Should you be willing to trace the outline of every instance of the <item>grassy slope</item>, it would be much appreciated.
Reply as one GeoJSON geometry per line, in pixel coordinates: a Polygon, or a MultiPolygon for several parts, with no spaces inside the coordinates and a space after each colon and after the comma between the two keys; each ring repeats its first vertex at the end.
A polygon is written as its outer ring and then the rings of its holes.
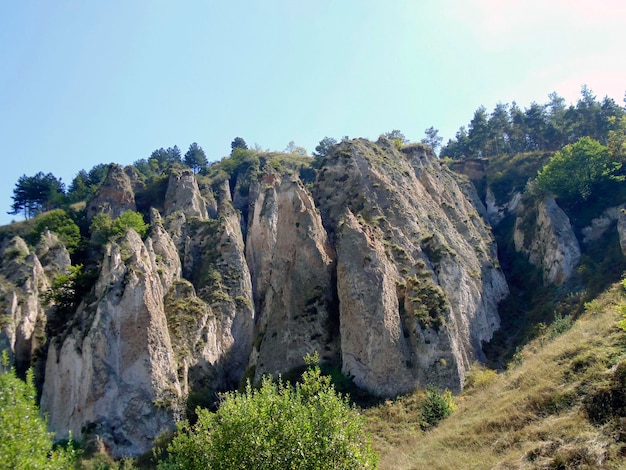
{"type": "Polygon", "coordinates": [[[419,395],[404,398],[366,411],[376,450],[381,453],[381,469],[391,469],[584,468],[626,468],[626,436],[626,334],[616,326],[625,302],[624,285],[618,284],[588,305],[585,312],[568,331],[557,335],[550,329],[523,349],[518,363],[500,375],[477,373],[489,382],[481,386],[467,389],[457,400],[458,408],[453,415],[431,431],[424,433],[419,430],[419,395]],[[595,410],[596,422],[590,421],[589,410],[595,410]]]}

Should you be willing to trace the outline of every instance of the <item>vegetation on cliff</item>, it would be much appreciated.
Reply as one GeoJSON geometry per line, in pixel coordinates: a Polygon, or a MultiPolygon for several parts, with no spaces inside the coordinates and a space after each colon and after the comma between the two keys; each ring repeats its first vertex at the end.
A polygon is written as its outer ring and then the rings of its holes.
{"type": "MultiPolygon", "coordinates": [[[[376,141],[323,138],[312,158],[292,142],[283,153],[250,149],[240,136],[232,142],[230,155],[209,166],[201,147],[194,142],[183,158],[177,146],[159,150],[130,166],[102,165],[80,172],[67,190],[52,174],[19,178],[12,208],[30,218],[0,229],[0,241],[7,257],[17,255],[9,240],[20,235],[24,254],[0,266],[6,269],[19,261],[20,273],[2,272],[3,327],[12,342],[15,319],[34,304],[29,270],[43,271],[34,296],[48,302],[37,310],[38,335],[21,361],[46,362],[47,344],[62,343],[74,327],[83,341],[98,309],[93,292],[107,244],[115,244],[132,229],[146,282],[164,295],[153,306],[162,310],[180,384],[188,401],[212,406],[215,412],[186,410],[194,424],[181,425],[160,468],[214,467],[212,461],[299,467],[300,457],[341,468],[375,466],[375,456],[363,438],[363,427],[371,434],[383,468],[452,468],[464,461],[464,468],[613,468],[624,454],[626,361],[622,314],[626,311],[623,283],[597,296],[626,271],[625,238],[621,210],[626,202],[626,111],[607,98],[599,102],[586,87],[578,103],[569,107],[554,93],[546,105],[533,104],[527,109],[499,104],[490,116],[483,107],[476,112],[466,132],[463,128],[442,150],[439,161],[431,150],[441,143],[434,127],[422,143],[411,143],[396,129],[376,141]],[[336,392],[317,367],[307,371],[296,387],[266,379],[216,400],[218,392],[235,387],[241,378],[235,373],[219,383],[220,367],[240,337],[252,346],[236,364],[249,378],[289,363],[280,347],[281,337],[305,348],[320,347],[337,382],[348,385],[364,408],[358,411],[336,392]],[[544,265],[533,265],[537,243],[554,252],[565,231],[579,247],[570,276],[557,285],[546,280],[544,265]],[[53,231],[71,253],[71,265],[60,272],[39,261],[36,247],[50,235],[53,231]],[[538,240],[547,201],[562,214],[560,225],[550,225],[552,241],[538,240]],[[313,267],[319,254],[307,249],[308,239],[323,233],[325,285],[313,267]],[[452,345],[488,361],[471,367],[452,353],[452,345]],[[431,385],[462,382],[465,373],[465,390],[458,398],[431,385]],[[415,388],[416,382],[425,389],[389,400],[366,396],[365,387],[387,397],[415,388]],[[308,268],[309,277],[283,277],[297,262],[308,268]],[[496,304],[510,287],[512,294],[498,306],[502,328],[486,346],[498,324],[496,304]],[[251,327],[232,326],[244,311],[251,327]],[[447,168],[467,174],[479,191],[447,168]],[[497,248],[485,218],[492,222],[497,248]],[[11,298],[13,284],[23,289],[11,298]],[[252,255],[253,245],[266,255],[252,255]],[[470,330],[454,338],[451,332],[470,330]],[[356,359],[348,367],[342,358],[356,359]]],[[[139,267],[118,265],[133,279],[139,267]]],[[[88,346],[76,344],[73,350],[82,355],[88,346]]],[[[170,401],[156,400],[158,407],[169,409],[170,401]]],[[[129,262],[121,244],[121,264],[129,262]]],[[[118,295],[125,291],[125,278],[120,281],[118,295]]]]}

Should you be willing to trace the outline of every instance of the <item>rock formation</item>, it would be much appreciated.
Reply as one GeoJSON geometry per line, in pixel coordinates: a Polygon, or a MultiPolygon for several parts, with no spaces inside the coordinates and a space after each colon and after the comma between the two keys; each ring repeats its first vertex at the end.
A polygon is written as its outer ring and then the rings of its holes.
{"type": "Polygon", "coordinates": [[[136,210],[135,194],[133,189],[133,185],[128,175],[120,165],[110,163],[106,178],[97,191],[94,197],[87,206],[87,214],[90,219],[96,214],[102,212],[107,214],[114,218],[118,217],[127,210],[136,210]]]}
{"type": "Polygon", "coordinates": [[[570,278],[580,259],[580,246],[567,216],[551,197],[547,197],[530,207],[526,206],[519,211],[515,226],[514,240],[516,249],[528,255],[530,263],[542,269],[545,284],[561,285],[570,278]]]}
{"type": "MultiPolygon", "coordinates": [[[[252,158],[227,175],[219,166],[201,178],[187,170],[173,170],[162,192],[166,199],[147,208],[147,183],[139,182],[133,172],[114,165],[86,211],[88,218],[102,211],[114,217],[139,207],[150,220],[150,230],[143,241],[133,229],[91,249],[97,279],[62,325],[50,329],[41,406],[49,416],[50,427],[60,438],[71,431],[76,438],[98,435],[115,456],[146,452],[160,433],[172,429],[183,413],[185,400],[209,401],[213,393],[234,388],[247,378],[257,382],[263,375],[300,371],[306,354],[317,351],[325,364],[340,370],[360,387],[374,394],[389,397],[431,384],[459,391],[471,362],[483,359],[482,346],[499,326],[497,304],[509,291],[498,265],[495,243],[484,217],[487,213],[470,184],[442,166],[429,148],[419,144],[398,149],[384,138],[375,143],[360,139],[343,142],[319,162],[314,183],[304,184],[299,175],[309,162],[293,163],[270,154],[252,158]],[[143,191],[138,205],[134,191],[143,191]]],[[[22,325],[24,341],[45,324],[45,311],[38,299],[57,274],[69,268],[67,259],[49,235],[35,256],[19,238],[3,245],[2,278],[3,307],[2,340],[14,351],[32,351],[34,346],[18,347],[16,324],[22,325]]]]}

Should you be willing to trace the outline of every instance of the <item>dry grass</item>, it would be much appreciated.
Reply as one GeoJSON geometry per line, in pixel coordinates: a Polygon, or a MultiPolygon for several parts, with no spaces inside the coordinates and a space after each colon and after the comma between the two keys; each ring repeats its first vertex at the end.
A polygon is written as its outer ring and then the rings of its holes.
{"type": "Polygon", "coordinates": [[[531,342],[522,351],[522,363],[497,376],[478,368],[469,375],[481,385],[474,385],[457,398],[458,410],[431,432],[424,433],[419,430],[419,394],[382,405],[366,413],[370,421],[370,432],[375,434],[374,445],[381,454],[381,469],[513,469],[626,468],[626,445],[619,440],[626,440],[626,417],[612,416],[601,425],[591,423],[585,410],[589,400],[611,384],[619,363],[626,364],[625,333],[616,326],[620,316],[617,305],[624,303],[624,288],[618,284],[600,297],[593,305],[569,330],[554,338],[544,337],[531,342]]]}

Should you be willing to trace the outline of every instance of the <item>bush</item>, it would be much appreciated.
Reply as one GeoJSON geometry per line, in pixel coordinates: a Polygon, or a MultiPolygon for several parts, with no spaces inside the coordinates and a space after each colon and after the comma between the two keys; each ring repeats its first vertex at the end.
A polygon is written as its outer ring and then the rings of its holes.
{"type": "Polygon", "coordinates": [[[498,377],[498,373],[494,370],[486,367],[478,363],[474,363],[466,375],[465,390],[471,390],[480,389],[494,382],[498,377]]]}
{"type": "Polygon", "coordinates": [[[219,409],[214,413],[204,410],[198,410],[198,422],[193,426],[183,423],[168,449],[170,454],[168,459],[159,465],[159,469],[232,469],[236,468],[289,469],[329,468],[338,469],[364,469],[377,467],[377,457],[363,435],[363,418],[348,403],[347,399],[336,393],[330,382],[330,377],[322,376],[319,366],[310,367],[303,375],[302,382],[292,387],[281,380],[274,382],[268,377],[264,378],[259,389],[254,389],[248,384],[244,393],[232,392],[226,393],[219,409]]]}
{"type": "Polygon", "coordinates": [[[594,191],[598,191],[610,181],[622,181],[623,177],[617,175],[618,170],[622,167],[620,163],[611,159],[609,149],[598,142],[588,137],[583,137],[574,144],[565,146],[561,151],[557,152],[538,174],[536,178],[536,186],[539,191],[551,193],[564,202],[572,204],[586,201],[594,191]]]}
{"type": "Polygon", "coordinates": [[[25,383],[17,377],[14,370],[6,370],[8,362],[6,353],[3,353],[3,369],[0,373],[0,454],[1,460],[0,467],[10,469],[67,469],[72,468],[72,463],[76,456],[71,441],[66,449],[59,449],[53,450],[52,434],[47,431],[45,420],[41,418],[35,400],[35,389],[33,383],[33,372],[29,369],[25,383]]]}
{"type": "Polygon", "coordinates": [[[423,429],[427,429],[436,425],[441,421],[451,415],[455,408],[451,392],[447,390],[443,392],[432,386],[429,386],[426,391],[426,395],[424,401],[421,406],[422,421],[421,426],[423,429]]]}
{"type": "Polygon", "coordinates": [[[36,244],[39,240],[42,234],[47,230],[55,233],[71,254],[79,245],[81,239],[80,230],[78,226],[70,216],[63,209],[56,209],[43,214],[37,217],[35,225],[28,238],[32,244],[36,244]]]}
{"type": "Polygon", "coordinates": [[[98,244],[102,244],[112,237],[118,237],[124,235],[128,228],[133,228],[143,239],[146,235],[149,227],[144,221],[143,217],[140,213],[130,210],[124,212],[121,216],[113,220],[108,214],[102,213],[95,215],[90,226],[90,230],[93,236],[93,241],[98,244]]]}

